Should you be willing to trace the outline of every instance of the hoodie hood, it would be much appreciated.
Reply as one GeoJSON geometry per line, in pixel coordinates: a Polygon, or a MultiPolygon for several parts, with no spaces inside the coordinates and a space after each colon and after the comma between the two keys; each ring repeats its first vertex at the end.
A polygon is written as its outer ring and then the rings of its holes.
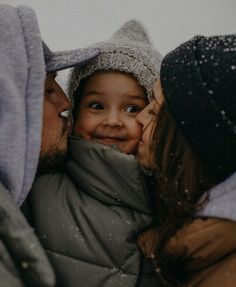
{"type": "Polygon", "coordinates": [[[14,199],[19,206],[22,203],[31,187],[35,175],[39,157],[41,138],[42,115],[45,72],[45,66],[42,42],[36,16],[32,8],[21,6],[17,8],[6,5],[0,5],[0,61],[1,65],[0,76],[0,128],[1,132],[0,149],[0,179],[2,183],[14,199]]]}
{"type": "Polygon", "coordinates": [[[68,51],[52,52],[42,40],[40,34],[37,18],[35,13],[31,8],[24,6],[20,6],[16,8],[8,5],[0,4],[0,61],[1,65],[0,76],[0,124],[1,132],[0,151],[0,179],[2,183],[9,192],[18,205],[22,203],[31,187],[35,175],[39,157],[41,138],[43,99],[44,92],[45,70],[48,72],[57,71],[77,65],[83,65],[95,57],[100,53],[99,49],[77,49],[68,51]]]}

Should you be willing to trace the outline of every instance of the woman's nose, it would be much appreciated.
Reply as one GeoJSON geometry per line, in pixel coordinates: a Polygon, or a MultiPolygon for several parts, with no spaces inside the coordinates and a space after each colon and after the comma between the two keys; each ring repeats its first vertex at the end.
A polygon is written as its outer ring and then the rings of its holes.
{"type": "Polygon", "coordinates": [[[143,126],[144,125],[144,121],[146,112],[145,107],[141,112],[140,111],[136,117],[137,122],[143,126]]]}

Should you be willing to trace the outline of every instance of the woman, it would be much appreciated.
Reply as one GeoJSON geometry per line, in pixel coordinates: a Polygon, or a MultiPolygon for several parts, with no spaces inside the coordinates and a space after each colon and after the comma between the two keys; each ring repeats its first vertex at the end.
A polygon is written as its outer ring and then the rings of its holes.
{"type": "Polygon", "coordinates": [[[236,99],[235,95],[236,87],[236,35],[208,37],[196,37],[180,46],[165,57],[162,63],[160,77],[154,88],[154,101],[145,108],[138,116],[138,121],[143,125],[143,135],[139,147],[139,154],[138,158],[141,165],[154,171],[153,190],[154,199],[155,227],[140,236],[139,245],[145,255],[152,260],[164,286],[236,286],[236,210],[235,206],[236,196],[236,99]]]}

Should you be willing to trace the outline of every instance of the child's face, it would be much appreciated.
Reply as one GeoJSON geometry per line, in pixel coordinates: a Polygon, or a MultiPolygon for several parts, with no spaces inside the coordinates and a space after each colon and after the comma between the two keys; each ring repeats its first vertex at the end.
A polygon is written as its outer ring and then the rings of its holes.
{"type": "Polygon", "coordinates": [[[141,126],[136,120],[137,114],[147,105],[147,101],[144,90],[133,76],[124,73],[120,73],[113,71],[108,71],[104,72],[98,72],[92,75],[87,81],[83,90],[82,97],[78,108],[75,126],[75,134],[79,135],[82,138],[95,141],[107,145],[117,145],[124,153],[131,154],[135,154],[137,150],[138,145],[141,135],[141,126]]]}

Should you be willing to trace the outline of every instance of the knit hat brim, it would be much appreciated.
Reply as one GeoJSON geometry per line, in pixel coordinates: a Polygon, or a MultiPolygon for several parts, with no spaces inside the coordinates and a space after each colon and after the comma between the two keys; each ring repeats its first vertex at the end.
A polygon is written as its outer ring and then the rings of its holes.
{"type": "Polygon", "coordinates": [[[147,33],[142,25],[137,20],[130,20],[121,27],[111,38],[106,41],[96,43],[91,47],[97,48],[101,51],[97,58],[92,60],[87,64],[81,67],[76,67],[73,71],[71,75],[69,87],[69,97],[73,100],[74,93],[79,85],[80,81],[85,78],[90,76],[97,71],[108,71],[108,70],[124,72],[133,75],[137,80],[140,86],[144,88],[149,101],[153,101],[153,86],[159,75],[160,67],[162,56],[151,44],[147,33]]]}
{"type": "Polygon", "coordinates": [[[76,66],[80,66],[83,65],[88,62],[99,54],[99,49],[92,48],[82,49],[77,49],[69,51],[56,52],[52,52],[44,42],[43,41],[44,57],[45,57],[46,71],[49,72],[57,71],[76,66]]]}

